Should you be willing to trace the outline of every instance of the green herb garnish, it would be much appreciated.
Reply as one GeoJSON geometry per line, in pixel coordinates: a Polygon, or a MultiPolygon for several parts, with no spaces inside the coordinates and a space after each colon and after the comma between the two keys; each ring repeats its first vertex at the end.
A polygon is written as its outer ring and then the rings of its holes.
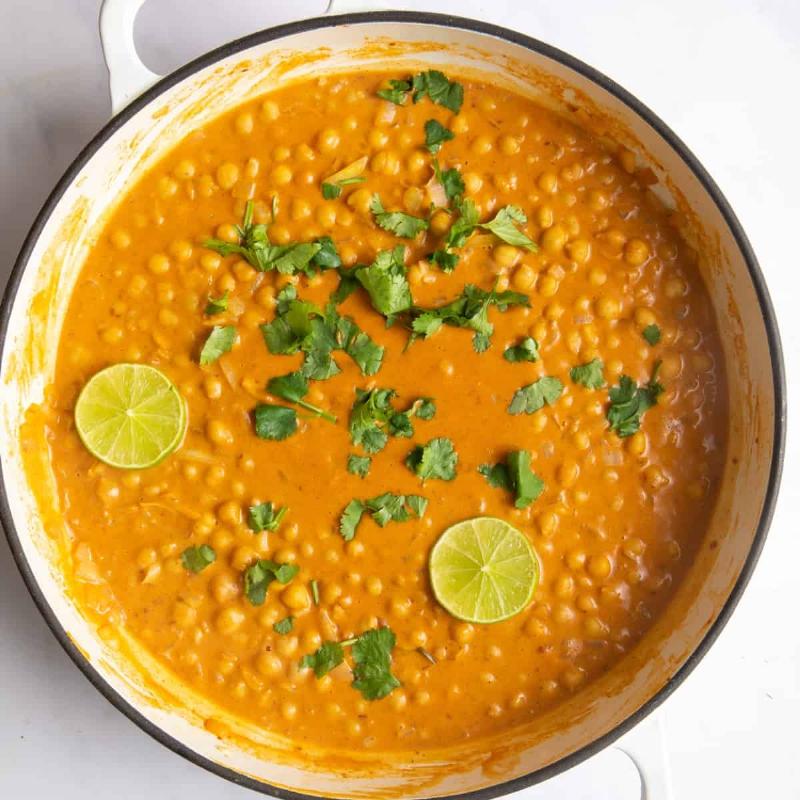
{"type": "Polygon", "coordinates": [[[516,391],[508,408],[508,412],[513,415],[524,413],[531,414],[540,409],[546,404],[551,405],[560,397],[564,387],[561,381],[557,377],[545,376],[528,385],[522,387],[516,391]]]}
{"type": "Polygon", "coordinates": [[[399,211],[387,212],[383,206],[379,194],[375,193],[372,197],[369,208],[373,215],[376,223],[379,227],[402,238],[413,238],[422,231],[428,228],[427,220],[399,211]]]}
{"type": "Polygon", "coordinates": [[[300,662],[300,669],[309,668],[313,670],[315,675],[319,679],[343,662],[344,658],[344,651],[342,645],[337,642],[324,642],[314,653],[305,655],[300,662]]]}
{"type": "Polygon", "coordinates": [[[453,132],[434,119],[428,119],[424,125],[425,135],[425,144],[430,153],[436,155],[444,142],[452,140],[455,136],[453,132]]]}
{"type": "Polygon", "coordinates": [[[288,507],[275,508],[271,502],[265,502],[249,507],[248,512],[248,525],[253,532],[258,533],[266,530],[275,532],[288,511],[288,507]]]}
{"type": "Polygon", "coordinates": [[[651,346],[655,346],[660,342],[661,336],[661,331],[658,325],[654,324],[650,324],[642,330],[642,336],[651,346]]]}
{"type": "Polygon", "coordinates": [[[456,475],[456,467],[458,456],[450,439],[441,437],[430,440],[429,444],[416,446],[407,457],[405,461],[406,465],[423,480],[430,479],[453,480],[456,475]]]}
{"type": "Polygon", "coordinates": [[[442,171],[437,159],[433,159],[434,175],[443,188],[448,201],[459,201],[465,190],[464,182],[458,169],[452,168],[442,171]]]}
{"type": "Polygon", "coordinates": [[[398,105],[403,105],[407,98],[408,94],[411,90],[412,86],[411,80],[406,80],[390,79],[388,82],[389,88],[378,90],[377,95],[383,99],[398,105]]]}
{"type": "Polygon", "coordinates": [[[377,453],[385,447],[389,436],[411,437],[413,433],[412,417],[416,416],[421,419],[428,420],[432,418],[436,410],[434,402],[429,398],[421,398],[416,401],[405,411],[397,411],[390,402],[397,396],[394,390],[374,388],[370,390],[356,389],[356,398],[350,413],[349,430],[353,444],[361,447],[368,453],[377,453]]]}
{"type": "Polygon", "coordinates": [[[216,560],[216,554],[213,548],[208,545],[204,544],[202,545],[189,547],[182,552],[181,559],[184,567],[188,570],[196,574],[200,572],[216,560]]]}
{"type": "Polygon", "coordinates": [[[283,399],[296,404],[302,408],[328,421],[335,423],[337,419],[334,415],[322,409],[307,402],[303,399],[308,393],[309,389],[308,378],[301,372],[297,371],[286,375],[270,378],[267,384],[267,391],[283,399]]]}
{"type": "Polygon", "coordinates": [[[199,359],[200,365],[207,365],[213,363],[221,356],[231,350],[236,340],[237,333],[235,326],[214,326],[211,331],[202,348],[199,359]]]}
{"type": "Polygon", "coordinates": [[[362,478],[366,477],[370,470],[372,459],[368,456],[361,456],[352,454],[348,456],[347,467],[348,472],[362,478]]]}
{"type": "Polygon", "coordinates": [[[341,535],[347,542],[354,538],[357,527],[364,513],[370,513],[377,524],[382,527],[391,522],[404,522],[413,517],[420,518],[424,513],[427,506],[427,499],[418,495],[410,495],[387,493],[383,494],[367,500],[354,499],[349,502],[341,515],[339,527],[341,535]]]}
{"type": "Polygon", "coordinates": [[[383,698],[400,685],[399,680],[391,673],[392,651],[396,643],[396,637],[390,628],[383,627],[364,632],[357,638],[352,647],[352,655],[354,662],[354,679],[352,685],[366,700],[375,700],[383,698]]]}
{"type": "Polygon", "coordinates": [[[320,599],[318,582],[314,578],[310,582],[310,586],[314,605],[318,606],[320,599]]]}
{"type": "Polygon", "coordinates": [[[293,630],[294,623],[294,619],[291,615],[280,620],[273,625],[273,630],[280,635],[285,635],[289,633],[293,630]]]}
{"type": "Polygon", "coordinates": [[[435,103],[447,108],[457,114],[462,106],[464,93],[462,85],[456,82],[452,82],[439,70],[430,70],[418,74],[408,79],[401,80],[393,79],[389,81],[389,88],[378,90],[377,95],[382,98],[399,105],[404,105],[409,94],[413,89],[413,100],[414,104],[427,95],[435,103]]]}
{"type": "Polygon", "coordinates": [[[413,302],[404,264],[405,247],[401,245],[391,250],[379,251],[374,262],[368,267],[362,266],[355,269],[354,275],[368,293],[373,306],[378,312],[389,318],[410,309],[413,302]]]}
{"type": "Polygon", "coordinates": [[[297,431],[297,415],[294,409],[288,407],[270,404],[260,404],[255,407],[254,415],[255,431],[258,438],[281,441],[287,438],[297,431]]]}
{"type": "Polygon", "coordinates": [[[573,382],[584,386],[590,389],[597,389],[602,387],[605,382],[603,371],[604,365],[602,361],[598,358],[594,358],[590,362],[571,368],[570,372],[570,376],[573,382]]]}
{"type": "Polygon", "coordinates": [[[282,564],[266,559],[257,561],[244,572],[244,584],[245,594],[252,605],[258,606],[264,603],[268,586],[274,581],[287,585],[296,575],[299,571],[299,566],[292,564],[282,564]]]}
{"type": "Polygon", "coordinates": [[[209,296],[204,312],[206,316],[213,316],[221,313],[227,310],[228,306],[229,292],[225,291],[221,297],[216,298],[209,296]]]}
{"type": "Polygon", "coordinates": [[[366,177],[362,176],[355,176],[350,178],[346,178],[335,182],[323,182],[321,185],[321,191],[324,199],[330,200],[338,198],[341,194],[344,186],[360,183],[366,181],[366,177]]]}
{"type": "Polygon", "coordinates": [[[639,430],[643,414],[657,403],[657,399],[663,391],[663,387],[656,379],[658,370],[661,362],[655,364],[650,381],[640,388],[628,375],[620,375],[619,386],[609,388],[609,395],[610,405],[607,411],[607,417],[610,427],[622,438],[630,436],[639,430]]]}
{"type": "Polygon", "coordinates": [[[507,456],[505,463],[498,463],[494,465],[484,464],[477,469],[487,480],[492,487],[505,489],[516,494],[515,507],[520,508],[526,508],[539,497],[544,489],[544,482],[530,468],[531,456],[529,450],[511,451],[507,456]]]}
{"type": "Polygon", "coordinates": [[[505,360],[512,363],[523,362],[536,362],[539,358],[539,346],[537,341],[531,337],[525,337],[516,345],[507,347],[503,354],[505,360]]]}

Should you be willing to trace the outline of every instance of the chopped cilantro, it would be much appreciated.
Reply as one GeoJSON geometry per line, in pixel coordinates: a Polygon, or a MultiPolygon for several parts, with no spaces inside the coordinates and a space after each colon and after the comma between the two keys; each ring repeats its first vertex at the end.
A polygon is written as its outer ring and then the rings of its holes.
{"type": "Polygon", "coordinates": [[[598,358],[594,358],[590,362],[571,368],[570,372],[570,376],[573,382],[584,386],[590,389],[597,389],[602,387],[605,382],[603,371],[604,363],[598,358]]]}
{"type": "Polygon", "coordinates": [[[368,700],[375,700],[383,698],[400,685],[399,680],[391,673],[392,651],[396,643],[396,637],[389,627],[367,630],[359,636],[351,648],[354,664],[354,679],[352,685],[368,700]]]}
{"type": "Polygon", "coordinates": [[[348,456],[347,467],[348,472],[362,478],[366,477],[370,470],[372,459],[368,456],[360,456],[353,454],[348,456]]]}
{"type": "Polygon", "coordinates": [[[428,260],[432,263],[437,265],[442,271],[448,273],[453,271],[457,265],[459,258],[457,254],[444,250],[438,250],[433,252],[428,256],[428,260]]]}
{"type": "Polygon", "coordinates": [[[188,570],[194,573],[199,573],[216,560],[216,554],[212,547],[203,543],[202,545],[189,547],[182,552],[181,559],[184,567],[188,570]]]}
{"type": "Polygon", "coordinates": [[[492,487],[505,489],[516,494],[515,507],[520,508],[525,508],[538,498],[544,489],[544,483],[530,468],[531,455],[527,450],[511,451],[506,458],[506,462],[493,465],[484,464],[479,467],[479,471],[487,480],[492,487]]]}
{"type": "Polygon", "coordinates": [[[463,103],[464,90],[462,85],[456,82],[452,82],[439,70],[429,70],[413,76],[412,83],[414,104],[427,95],[435,103],[444,107],[458,114],[463,103]]]}
{"type": "Polygon", "coordinates": [[[437,159],[433,159],[434,175],[443,188],[448,201],[457,201],[463,194],[465,190],[465,185],[458,169],[452,168],[442,171],[437,159]]]}
{"type": "Polygon", "coordinates": [[[537,341],[531,337],[525,337],[516,345],[510,346],[505,350],[503,355],[506,360],[511,363],[520,362],[536,362],[539,358],[539,346],[537,341]]]}
{"type": "Polygon", "coordinates": [[[435,119],[428,119],[424,125],[425,135],[425,144],[430,153],[437,154],[443,143],[454,139],[454,133],[435,119]]]}
{"type": "Polygon", "coordinates": [[[401,245],[391,250],[379,251],[374,262],[368,267],[362,266],[355,269],[355,276],[368,293],[374,308],[380,313],[390,318],[411,308],[413,302],[404,264],[405,248],[401,245]]]}
{"type": "Polygon", "coordinates": [[[305,655],[300,662],[300,669],[311,668],[317,678],[321,678],[344,661],[344,653],[342,645],[337,642],[324,642],[314,653],[305,655]]]}
{"type": "Polygon", "coordinates": [[[643,338],[652,346],[656,345],[660,342],[661,336],[661,332],[659,326],[655,324],[650,324],[643,329],[642,334],[643,338]]]}
{"type": "Polygon", "coordinates": [[[309,391],[308,378],[300,371],[281,376],[273,377],[267,382],[267,391],[283,399],[296,404],[306,410],[331,422],[335,423],[337,419],[334,415],[322,409],[307,402],[303,399],[309,391]]]}
{"type": "Polygon", "coordinates": [[[386,212],[377,193],[372,196],[369,208],[375,219],[376,224],[381,228],[403,238],[413,238],[422,231],[428,228],[427,220],[398,211],[392,212],[386,212]]]}
{"type": "Polygon", "coordinates": [[[450,439],[441,437],[430,440],[427,445],[415,447],[407,457],[405,463],[415,473],[424,480],[432,478],[450,481],[456,477],[456,467],[458,456],[450,439]]]}
{"type": "Polygon", "coordinates": [[[551,405],[560,397],[564,387],[560,379],[550,376],[544,376],[538,380],[521,388],[516,391],[508,408],[508,412],[513,415],[524,413],[531,414],[540,409],[546,404],[551,405]]]}
{"type": "Polygon", "coordinates": [[[283,440],[295,433],[297,429],[297,416],[295,410],[288,407],[270,404],[260,404],[255,407],[254,418],[256,436],[260,438],[274,440],[283,440]]]}
{"type": "Polygon", "coordinates": [[[313,259],[314,264],[324,269],[334,269],[341,266],[342,262],[332,238],[328,236],[324,236],[317,239],[316,242],[320,247],[313,259]]]}
{"type": "Polygon", "coordinates": [[[388,88],[382,89],[377,92],[377,95],[383,99],[398,105],[404,104],[412,87],[411,80],[406,80],[390,79],[388,82],[388,88]]]}
{"type": "Polygon", "coordinates": [[[321,185],[321,192],[324,199],[329,200],[336,199],[341,195],[342,189],[341,185],[324,182],[321,185]]]}
{"type": "Polygon", "coordinates": [[[425,512],[427,505],[427,499],[418,495],[409,495],[385,493],[367,500],[352,499],[346,506],[340,518],[339,530],[342,536],[347,542],[354,538],[358,524],[365,512],[370,513],[377,524],[383,527],[391,521],[398,522],[408,521],[411,517],[420,518],[425,512]]]}
{"type": "Polygon", "coordinates": [[[222,355],[230,351],[236,339],[237,334],[235,326],[214,326],[204,344],[200,353],[199,361],[200,365],[207,365],[213,363],[222,355]]]}
{"type": "Polygon", "coordinates": [[[294,623],[294,619],[292,616],[288,616],[274,623],[273,630],[280,635],[285,635],[289,633],[293,630],[294,623]]]}
{"type": "Polygon", "coordinates": [[[264,502],[249,507],[248,512],[248,525],[253,532],[258,533],[265,530],[270,531],[275,531],[278,527],[288,511],[288,507],[274,508],[272,502],[264,502]]]}
{"type": "Polygon", "coordinates": [[[524,224],[528,221],[525,213],[517,206],[509,205],[500,209],[494,218],[486,223],[479,223],[477,227],[488,230],[503,241],[509,244],[525,248],[535,252],[539,248],[529,237],[517,228],[515,224],[524,224]]]}
{"type": "Polygon", "coordinates": [[[351,409],[349,429],[353,444],[362,447],[367,453],[377,453],[386,445],[389,435],[410,438],[413,434],[412,415],[424,420],[431,419],[435,413],[435,403],[429,398],[421,398],[413,403],[407,411],[401,412],[394,409],[391,402],[396,396],[395,390],[374,388],[370,390],[356,389],[356,398],[351,409]]]}
{"type": "Polygon", "coordinates": [[[284,585],[289,583],[299,571],[299,567],[295,564],[282,564],[269,560],[263,559],[255,562],[244,572],[244,584],[245,594],[252,605],[257,606],[264,603],[268,586],[275,580],[284,585]]]}
{"type": "Polygon", "coordinates": [[[228,306],[229,291],[225,291],[219,298],[214,298],[209,295],[206,307],[204,312],[206,316],[213,316],[221,313],[227,310],[228,306]]]}
{"type": "Polygon", "coordinates": [[[622,438],[630,436],[639,430],[643,414],[657,403],[657,399],[663,391],[663,386],[655,380],[661,362],[656,362],[651,379],[648,383],[640,387],[627,375],[620,375],[619,386],[609,388],[610,405],[607,411],[607,417],[610,427],[622,438]]]}
{"type": "Polygon", "coordinates": [[[427,338],[435,333],[444,325],[465,328],[475,331],[473,346],[478,353],[487,349],[494,327],[488,318],[488,310],[491,305],[504,312],[509,305],[528,305],[527,295],[509,291],[501,292],[482,290],[468,283],[459,297],[447,304],[434,308],[427,309],[414,307],[413,314],[411,343],[418,337],[427,338]]]}

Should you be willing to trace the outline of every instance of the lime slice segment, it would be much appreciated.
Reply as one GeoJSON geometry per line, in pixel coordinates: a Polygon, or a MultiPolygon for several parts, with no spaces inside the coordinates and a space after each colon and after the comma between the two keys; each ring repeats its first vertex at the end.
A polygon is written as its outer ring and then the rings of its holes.
{"type": "Polygon", "coordinates": [[[183,439],[187,424],[186,406],[175,385],[160,370],[147,365],[122,363],[108,367],[95,374],[82,389],[75,406],[75,422],[78,433],[84,445],[98,459],[111,466],[127,469],[142,469],[156,465],[175,450],[183,439]]]}
{"type": "Polygon", "coordinates": [[[509,618],[524,609],[530,601],[539,577],[539,565],[538,560],[527,538],[518,530],[503,520],[489,517],[480,517],[457,523],[446,530],[435,543],[429,559],[429,572],[434,595],[440,604],[456,618],[477,623],[495,623],[509,618]]]}

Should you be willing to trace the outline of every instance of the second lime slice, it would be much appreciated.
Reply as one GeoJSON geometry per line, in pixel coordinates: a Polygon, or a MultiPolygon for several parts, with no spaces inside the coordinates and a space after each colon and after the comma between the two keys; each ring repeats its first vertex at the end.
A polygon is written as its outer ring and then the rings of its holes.
{"type": "Polygon", "coordinates": [[[430,555],[429,566],[432,588],[438,602],[456,618],[475,623],[493,623],[507,619],[523,610],[530,601],[539,578],[539,564],[533,549],[525,536],[518,530],[503,520],[490,517],[479,517],[458,523],[447,529],[436,542],[430,555]]]}
{"type": "Polygon", "coordinates": [[[171,380],[156,368],[147,365],[123,363],[111,366],[95,374],[85,385],[78,398],[75,410],[75,423],[80,438],[92,455],[110,466],[129,469],[140,469],[154,466],[175,450],[182,440],[185,433],[187,418],[185,403],[171,380]]]}

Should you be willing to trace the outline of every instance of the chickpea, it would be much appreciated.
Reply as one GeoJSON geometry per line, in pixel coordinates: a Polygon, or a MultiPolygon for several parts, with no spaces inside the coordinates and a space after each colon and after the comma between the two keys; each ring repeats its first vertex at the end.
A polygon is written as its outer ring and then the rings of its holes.
{"type": "Polygon", "coordinates": [[[240,589],[239,583],[235,575],[231,572],[225,571],[214,575],[209,584],[211,594],[215,601],[222,604],[228,603],[233,600],[239,595],[240,589]]]}
{"type": "Polygon", "coordinates": [[[450,215],[444,211],[440,210],[435,212],[430,221],[430,230],[437,235],[444,235],[449,229],[452,221],[450,215]]]}
{"type": "Polygon", "coordinates": [[[272,653],[262,653],[257,656],[255,664],[258,672],[266,677],[274,677],[282,673],[284,669],[284,664],[280,657],[272,653]]]}
{"type": "Polygon", "coordinates": [[[612,564],[610,559],[606,555],[595,555],[590,557],[587,563],[587,568],[590,575],[595,578],[600,579],[605,579],[609,577],[612,571],[612,564]]]}
{"type": "Polygon", "coordinates": [[[223,422],[219,420],[210,420],[206,426],[206,433],[209,439],[215,444],[219,446],[231,446],[234,442],[234,435],[228,426],[223,422]]]}
{"type": "Polygon", "coordinates": [[[156,254],[151,256],[147,264],[149,271],[153,273],[153,274],[162,275],[169,271],[170,267],[170,263],[168,257],[164,254],[156,254]]]}
{"type": "Polygon", "coordinates": [[[308,590],[305,585],[299,582],[292,582],[281,594],[281,601],[289,608],[296,611],[304,610],[310,607],[311,603],[311,599],[308,590]]]}
{"type": "Polygon", "coordinates": [[[280,164],[274,168],[271,173],[271,178],[273,183],[278,186],[285,186],[292,182],[293,174],[291,168],[284,164],[280,164]]]}
{"type": "Polygon", "coordinates": [[[626,243],[624,249],[624,257],[626,262],[632,266],[641,266],[650,258],[650,249],[648,245],[644,240],[637,238],[633,238],[626,243]]]}
{"type": "Polygon", "coordinates": [[[567,242],[568,233],[561,224],[555,224],[545,230],[541,237],[540,243],[544,251],[551,255],[560,255],[567,242]]]}
{"type": "Polygon", "coordinates": [[[226,190],[231,188],[238,182],[239,176],[239,167],[231,162],[225,162],[217,169],[216,176],[217,182],[221,188],[226,190]]]}
{"type": "Polygon", "coordinates": [[[339,133],[334,129],[328,128],[321,131],[317,138],[317,146],[320,152],[326,154],[331,154],[337,150],[341,141],[339,133]]]}
{"type": "MultiPolygon", "coordinates": [[[[537,281],[537,274],[533,267],[527,264],[523,263],[514,272],[512,278],[513,284],[515,288],[521,291],[527,291],[533,288],[537,281]]],[[[549,276],[544,276],[545,279],[549,276]]]]}
{"type": "Polygon", "coordinates": [[[222,610],[217,616],[215,624],[218,631],[224,635],[230,635],[236,632],[245,621],[245,613],[237,606],[231,605],[222,610]]]}

